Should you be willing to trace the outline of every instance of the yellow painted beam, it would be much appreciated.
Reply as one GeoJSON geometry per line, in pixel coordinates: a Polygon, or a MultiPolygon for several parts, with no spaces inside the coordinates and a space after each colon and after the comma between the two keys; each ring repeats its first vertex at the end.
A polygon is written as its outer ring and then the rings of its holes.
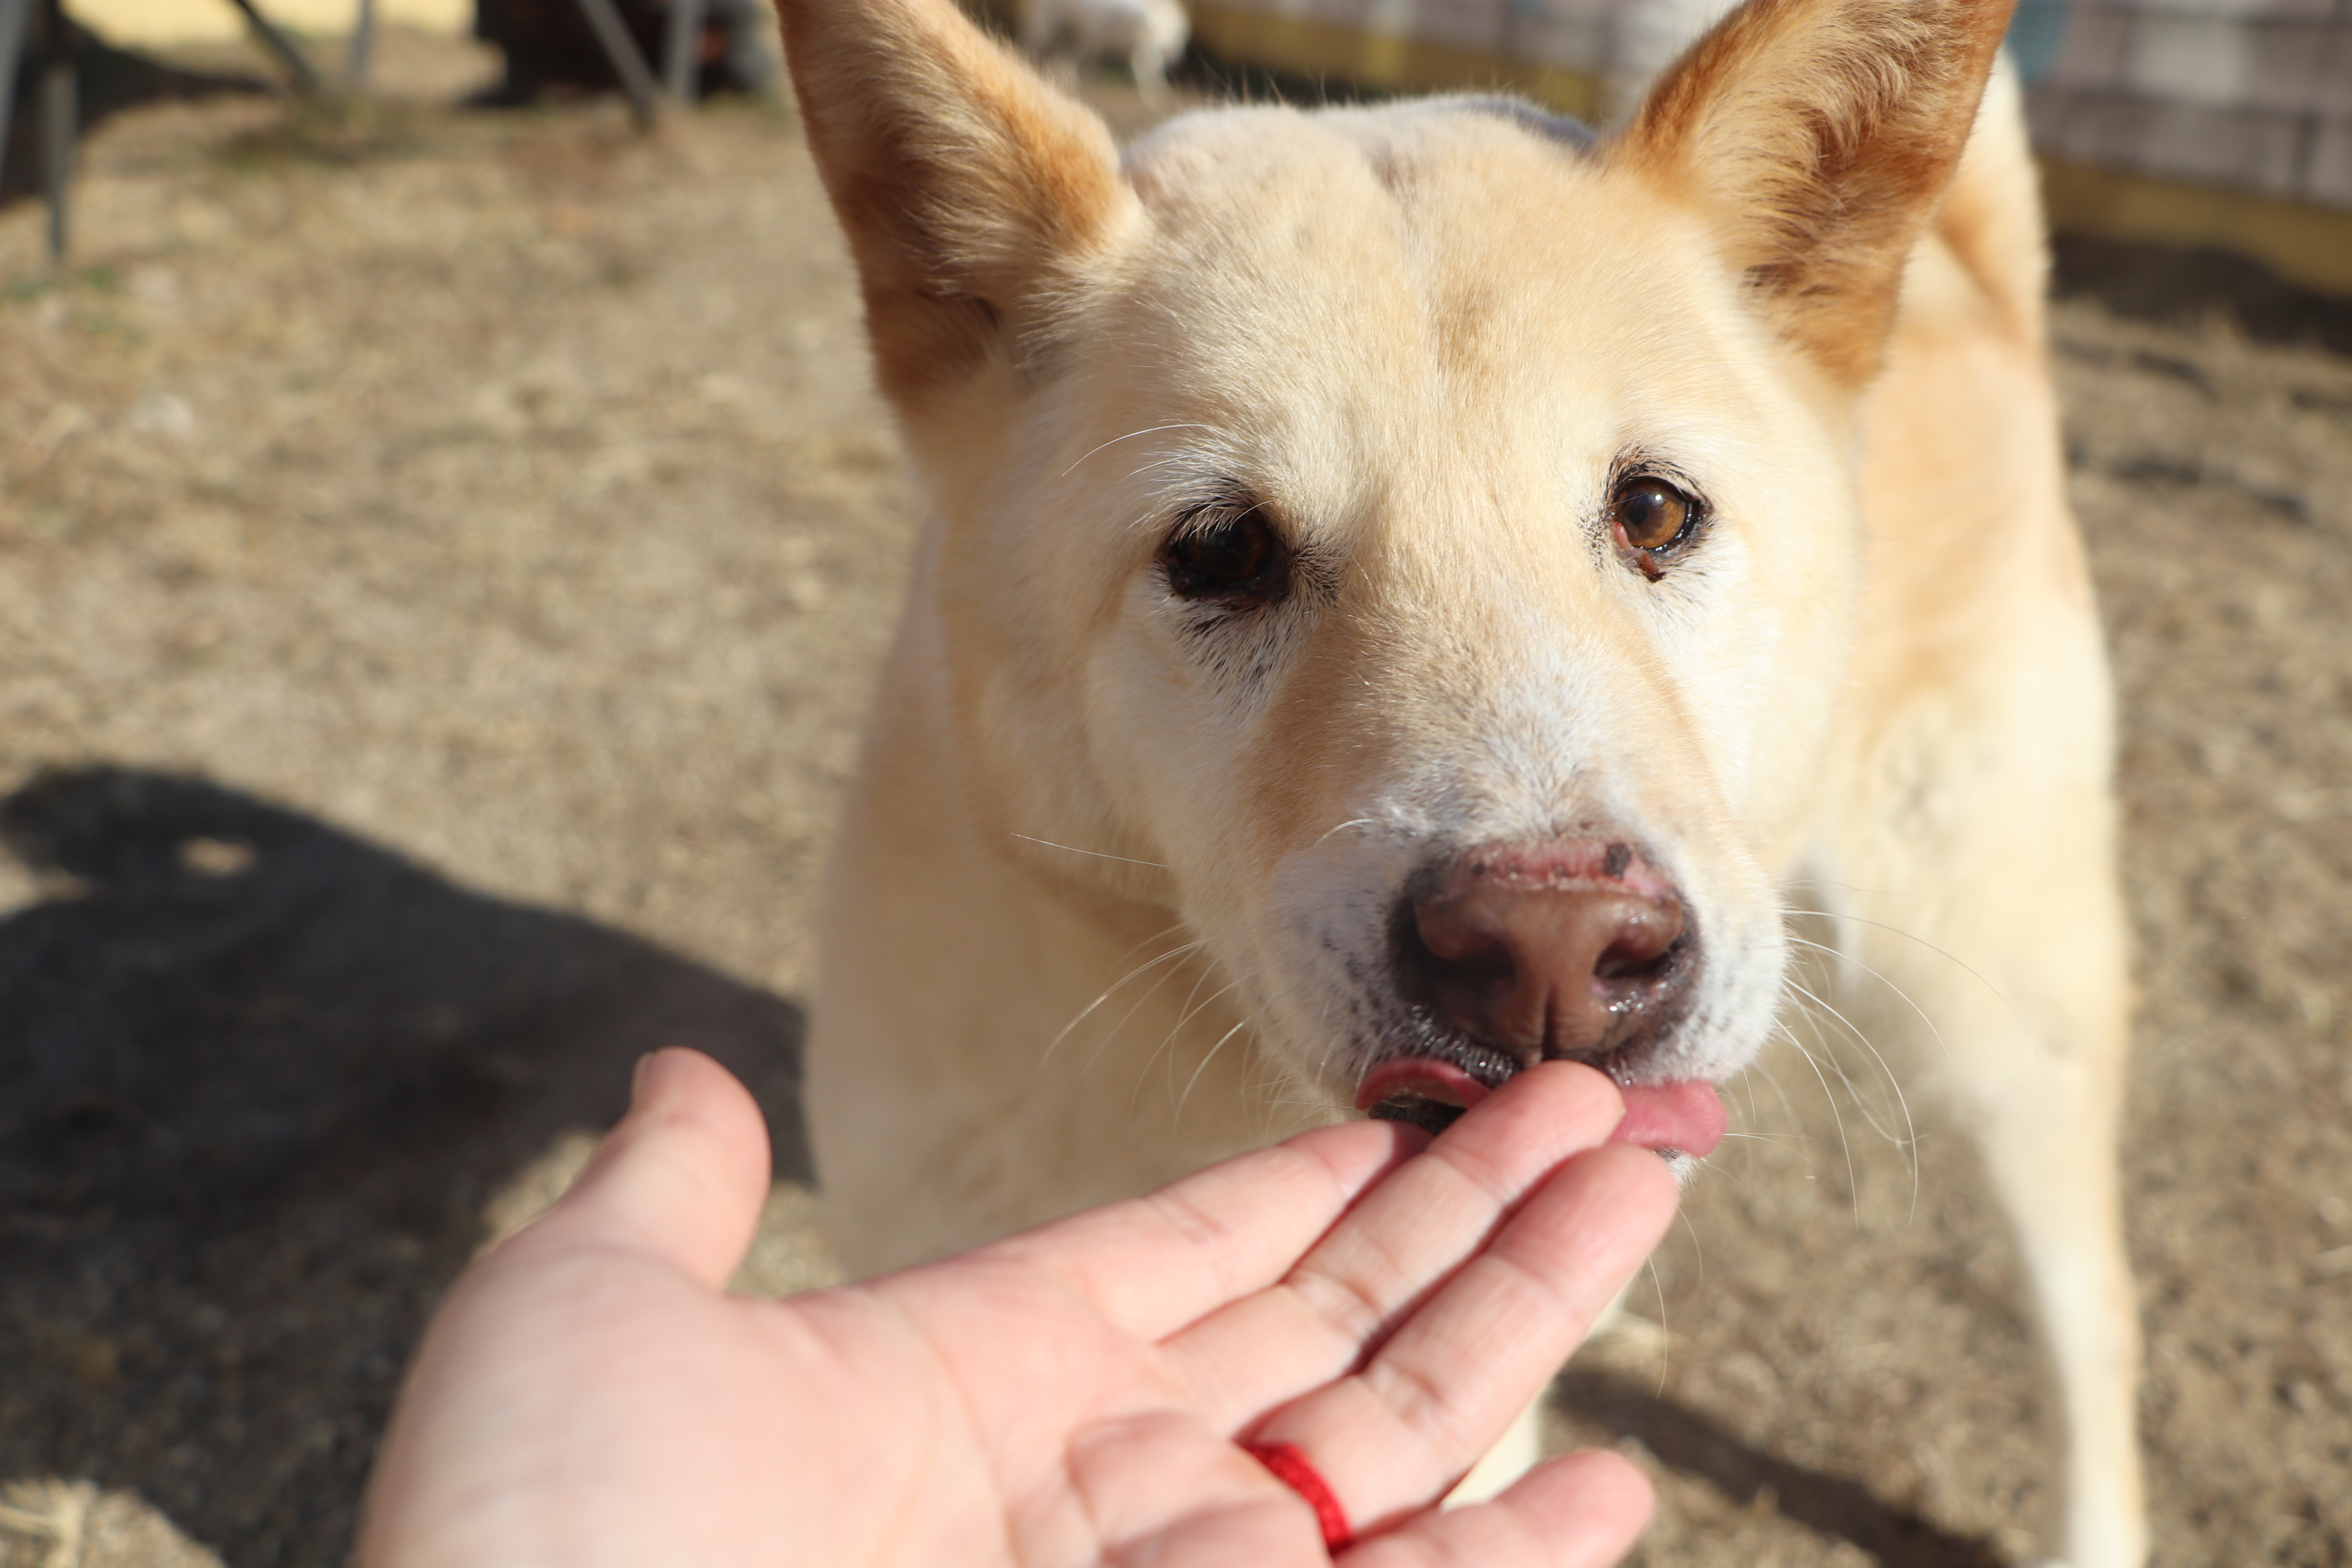
{"type": "Polygon", "coordinates": [[[2042,161],[2043,198],[2053,228],[2105,238],[2225,249],[2257,259],[2291,281],[2330,293],[2352,294],[2352,212],[2245,192],[2190,184],[2053,160],[2042,161]]]}
{"type": "MultiPolygon", "coordinates": [[[[246,25],[230,0],[71,0],[70,14],[107,41],[121,47],[142,47],[233,39],[245,36],[246,25]]],[[[265,16],[282,26],[303,36],[339,37],[352,29],[358,0],[256,0],[265,16]]],[[[470,31],[474,0],[379,0],[374,13],[379,23],[453,35],[470,31]]]]}
{"type": "Polygon", "coordinates": [[[1402,36],[1210,4],[1192,5],[1193,35],[1213,53],[1227,59],[1360,86],[1404,90],[1496,90],[1516,94],[1553,110],[1595,122],[1604,100],[1602,84],[1598,77],[1529,61],[1513,60],[1402,36]]]}

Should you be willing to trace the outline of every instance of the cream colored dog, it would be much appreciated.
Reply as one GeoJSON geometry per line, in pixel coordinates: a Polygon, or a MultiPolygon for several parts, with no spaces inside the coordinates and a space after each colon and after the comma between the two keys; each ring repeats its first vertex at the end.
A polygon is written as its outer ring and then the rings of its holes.
{"type": "Polygon", "coordinates": [[[1755,1058],[1785,1001],[1784,879],[1834,889],[1854,1016],[1901,1073],[1972,1132],[2022,1243],[2067,1433],[2063,1549],[2082,1568],[2129,1568],[2144,1556],[2135,1436],[2136,1311],[2118,1233],[2114,1149],[2127,1007],[2109,786],[2110,693],[2044,376],[2039,218],[2012,88],[1984,89],[2007,11],[2002,0],[1754,0],[1698,43],[1607,141],[1514,102],[1462,99],[1316,112],[1260,107],[1181,116],[1120,156],[1101,124],[936,0],[785,0],[782,16],[809,137],[860,265],[879,380],[900,415],[933,510],[833,871],[808,1101],[823,1178],[848,1262],[864,1271],[938,1253],[1165,1180],[1296,1125],[1361,1109],[1433,1124],[1539,1057],[1592,1060],[1625,1089],[1628,1140],[1702,1155],[1723,1131],[1715,1085],[1755,1058]]]}

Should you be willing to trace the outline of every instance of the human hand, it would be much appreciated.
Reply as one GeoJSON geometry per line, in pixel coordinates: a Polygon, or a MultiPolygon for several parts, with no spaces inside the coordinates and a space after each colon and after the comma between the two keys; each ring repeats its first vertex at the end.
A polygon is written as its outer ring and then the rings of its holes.
{"type": "Polygon", "coordinates": [[[1360,1537],[1338,1560],[1357,1568],[1475,1563],[1484,1568],[1598,1568],[1626,1551],[1650,1513],[1647,1482],[1618,1455],[1589,1452],[1543,1464],[1490,1502],[1439,1512],[1433,1506],[1550,1376],[1663,1232],[1675,1198],[1665,1166],[1645,1149],[1601,1145],[1622,1110],[1614,1089],[1591,1068],[1554,1062],[1518,1075],[1437,1138],[1391,1122],[1349,1121],[1228,1161],[1146,1197],[1094,1210],[932,1265],[777,1301],[730,1296],[720,1289],[746,1250],[769,1180],[764,1127],[746,1091],[707,1057],[674,1048],[641,1063],[631,1110],[563,1201],[468,1269],[430,1327],[385,1440],[361,1529],[360,1568],[824,1565],[1286,1565],[1328,1562],[1313,1511],[1236,1443],[1295,1443],[1330,1485],[1360,1537]]]}

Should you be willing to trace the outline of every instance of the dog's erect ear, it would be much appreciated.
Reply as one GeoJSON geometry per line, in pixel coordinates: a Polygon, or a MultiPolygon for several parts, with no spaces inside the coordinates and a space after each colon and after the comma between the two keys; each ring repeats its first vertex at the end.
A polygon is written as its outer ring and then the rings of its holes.
{"type": "Polygon", "coordinates": [[[944,0],[782,0],[779,6],[789,66],[813,153],[858,263],[882,388],[905,407],[970,375],[1032,318],[1068,264],[1103,243],[1134,199],[1118,173],[1116,149],[1102,121],[1054,89],[944,0]]]}
{"type": "Polygon", "coordinates": [[[1839,382],[1857,387],[1875,372],[1890,328],[1905,260],[1951,177],[1967,142],[2013,0],[1750,0],[1701,39],[1658,80],[1610,153],[1703,205],[1726,238],[1726,256],[1769,300],[1784,331],[1839,382]]]}

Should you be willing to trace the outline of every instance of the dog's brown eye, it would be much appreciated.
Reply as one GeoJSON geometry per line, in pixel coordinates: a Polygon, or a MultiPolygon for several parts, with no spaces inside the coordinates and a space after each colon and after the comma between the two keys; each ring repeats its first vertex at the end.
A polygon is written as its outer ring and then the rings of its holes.
{"type": "Polygon", "coordinates": [[[1657,557],[1675,550],[1688,539],[1700,517],[1699,502],[1673,484],[1654,475],[1642,475],[1621,480],[1612,496],[1610,517],[1617,543],[1653,582],[1663,575],[1664,564],[1657,557]]]}
{"type": "Polygon", "coordinates": [[[1280,597],[1287,583],[1288,552],[1260,510],[1255,508],[1201,525],[1197,521],[1170,541],[1162,554],[1171,592],[1189,599],[1226,598],[1262,602],[1280,597]]]}
{"type": "Polygon", "coordinates": [[[1618,489],[1612,514],[1621,542],[1633,550],[1648,551],[1661,550],[1675,542],[1685,529],[1694,508],[1689,498],[1665,481],[1652,477],[1633,479],[1618,489]]]}

